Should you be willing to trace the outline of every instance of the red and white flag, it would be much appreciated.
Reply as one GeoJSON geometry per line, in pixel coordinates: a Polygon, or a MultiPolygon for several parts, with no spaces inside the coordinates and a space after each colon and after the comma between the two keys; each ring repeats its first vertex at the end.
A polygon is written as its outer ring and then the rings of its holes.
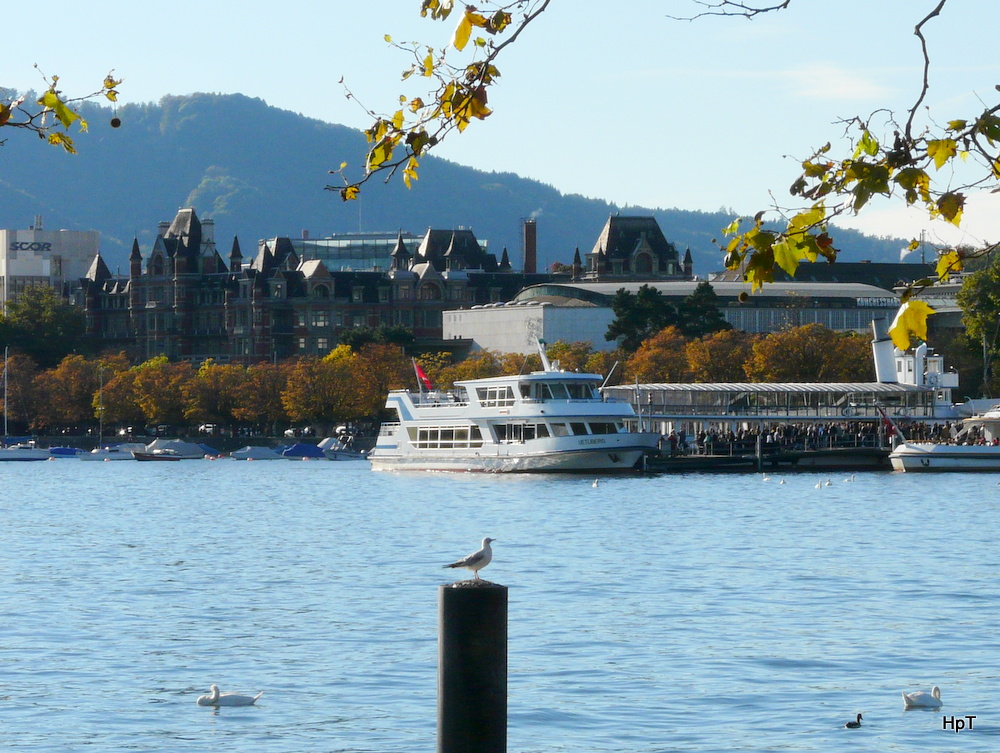
{"type": "Polygon", "coordinates": [[[433,389],[431,381],[418,363],[413,359],[414,370],[419,383],[428,390],[432,390],[433,389]]]}

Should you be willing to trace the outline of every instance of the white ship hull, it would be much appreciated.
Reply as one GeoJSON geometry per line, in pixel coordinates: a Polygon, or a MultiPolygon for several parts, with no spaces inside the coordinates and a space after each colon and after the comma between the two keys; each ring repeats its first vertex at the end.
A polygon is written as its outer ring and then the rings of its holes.
{"type": "Polygon", "coordinates": [[[433,450],[417,455],[405,455],[393,452],[387,448],[377,449],[368,456],[373,470],[419,470],[503,473],[558,472],[597,472],[626,471],[634,469],[644,455],[656,449],[659,435],[632,433],[625,436],[628,441],[598,447],[539,450],[499,448],[492,452],[484,449],[474,453],[460,454],[452,450],[433,450]]]}
{"type": "Polygon", "coordinates": [[[967,472],[1000,471],[1000,446],[986,445],[958,445],[923,443],[903,443],[893,450],[889,457],[893,470],[907,472],[967,472]]]}

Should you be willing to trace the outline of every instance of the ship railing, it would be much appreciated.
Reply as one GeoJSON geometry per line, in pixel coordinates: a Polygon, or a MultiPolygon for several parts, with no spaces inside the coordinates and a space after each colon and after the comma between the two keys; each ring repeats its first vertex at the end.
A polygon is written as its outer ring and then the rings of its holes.
{"type": "Polygon", "coordinates": [[[391,437],[396,435],[400,427],[400,423],[396,422],[383,422],[380,427],[379,432],[379,437],[391,437]]]}

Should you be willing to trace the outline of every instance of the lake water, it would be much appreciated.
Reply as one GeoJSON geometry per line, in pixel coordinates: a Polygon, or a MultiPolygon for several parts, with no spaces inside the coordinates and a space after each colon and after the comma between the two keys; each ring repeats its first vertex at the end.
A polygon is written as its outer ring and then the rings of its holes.
{"type": "Polygon", "coordinates": [[[759,475],[693,475],[646,477],[581,477],[371,473],[366,463],[193,461],[178,463],[87,463],[4,463],[0,470],[0,746],[4,751],[253,751],[257,753],[435,751],[436,741],[437,601],[439,585],[467,576],[440,566],[478,548],[482,536],[496,537],[493,562],[482,576],[509,587],[509,751],[833,751],[996,750],[1000,745],[999,476],[872,473],[830,476],[791,474],[764,482],[759,475]],[[212,709],[194,703],[212,682],[226,691],[265,692],[257,707],[212,709]],[[941,711],[903,711],[900,690],[929,689],[939,684],[945,704],[941,711]],[[943,731],[942,717],[975,715],[972,731],[943,731]],[[862,730],[842,728],[860,711],[862,730]]]}

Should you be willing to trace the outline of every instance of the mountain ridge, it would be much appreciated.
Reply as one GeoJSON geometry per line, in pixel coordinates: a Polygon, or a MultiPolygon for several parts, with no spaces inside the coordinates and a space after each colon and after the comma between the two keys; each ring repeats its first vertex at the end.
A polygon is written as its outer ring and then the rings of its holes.
{"type": "MultiPolygon", "coordinates": [[[[375,178],[364,186],[359,202],[345,202],[324,187],[335,178],[328,171],[344,162],[362,164],[367,145],[361,132],[270,106],[263,100],[239,94],[166,95],[157,103],[129,104],[114,109],[123,124],[115,130],[109,124],[113,109],[85,102],[82,110],[90,125],[89,133],[76,135],[77,155],[37,143],[33,134],[14,131],[0,149],[0,226],[22,230],[41,214],[45,227],[100,231],[102,253],[110,269],[126,268],[133,235],[144,251],[152,245],[159,221],[170,221],[179,207],[194,206],[200,217],[215,220],[217,246],[225,250],[236,236],[247,257],[255,253],[258,239],[280,236],[299,237],[304,229],[315,238],[337,233],[405,230],[420,235],[427,228],[469,228],[498,255],[506,247],[516,268],[522,264],[520,220],[530,217],[537,220],[539,270],[555,262],[570,263],[577,248],[584,254],[590,250],[611,213],[653,215],[681,255],[690,247],[698,276],[721,269],[723,256],[712,241],[733,218],[729,213],[627,206],[559,191],[539,181],[505,172],[488,172],[430,156],[421,160],[420,178],[409,191],[397,178],[385,184],[375,178]]],[[[896,261],[904,240],[872,238],[854,231],[836,229],[835,240],[844,261],[896,261]]]]}

